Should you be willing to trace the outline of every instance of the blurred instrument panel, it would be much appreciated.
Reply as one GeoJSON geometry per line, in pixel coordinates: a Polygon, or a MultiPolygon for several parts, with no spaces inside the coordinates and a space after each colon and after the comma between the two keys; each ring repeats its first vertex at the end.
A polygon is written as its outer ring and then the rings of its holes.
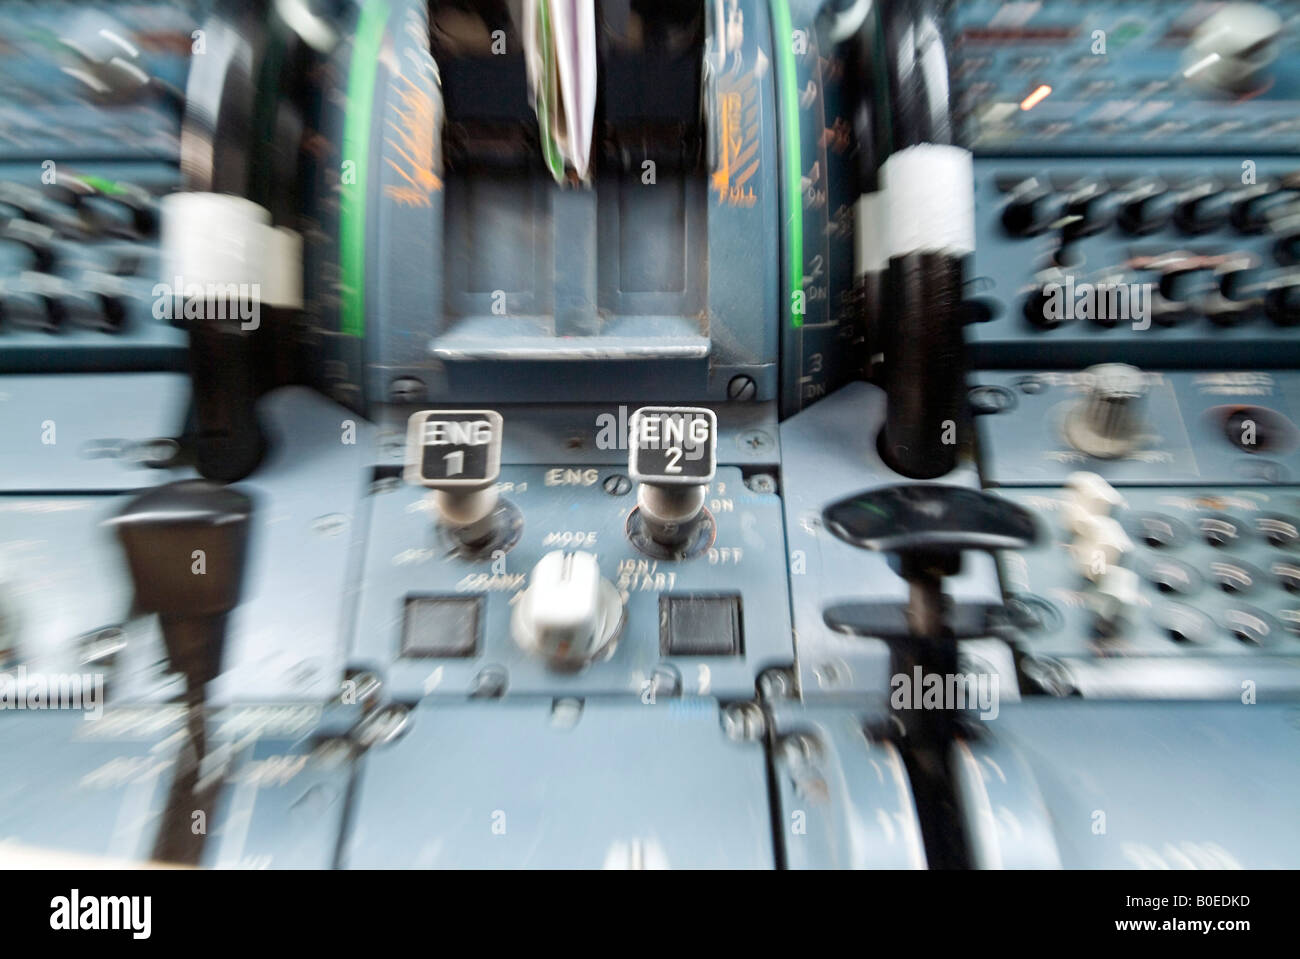
{"type": "Polygon", "coordinates": [[[160,274],[158,198],[179,186],[180,136],[186,78],[202,10],[199,4],[154,2],[118,5],[6,3],[0,6],[0,240],[0,370],[6,372],[93,369],[183,369],[185,331],[157,323],[151,308],[160,274]]]}
{"type": "Polygon", "coordinates": [[[216,867],[1294,868],[1300,693],[1300,12],[1296,3],[851,0],[240,0],[0,3],[0,754],[16,772],[0,784],[0,853],[216,867]]]}

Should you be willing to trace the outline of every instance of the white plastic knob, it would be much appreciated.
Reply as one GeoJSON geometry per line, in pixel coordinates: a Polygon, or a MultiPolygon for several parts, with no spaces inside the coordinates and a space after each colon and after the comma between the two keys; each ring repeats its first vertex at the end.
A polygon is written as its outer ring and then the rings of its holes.
{"type": "Polygon", "coordinates": [[[1140,578],[1136,572],[1125,567],[1115,566],[1109,568],[1093,594],[1093,610],[1103,634],[1114,636],[1122,631],[1140,602],[1139,597],[1140,578]]]}
{"type": "Polygon", "coordinates": [[[1184,57],[1183,74],[1187,80],[1198,85],[1234,93],[1249,89],[1278,55],[1277,41],[1283,26],[1282,18],[1271,9],[1256,3],[1229,3],[1207,18],[1194,32],[1184,57]]]}
{"type": "Polygon", "coordinates": [[[1098,516],[1110,516],[1115,510],[1124,506],[1125,502],[1122,496],[1110,483],[1097,473],[1086,471],[1076,471],[1068,476],[1065,481],[1065,486],[1067,501],[1077,504],[1089,513],[1098,516]]]}
{"type": "Polygon", "coordinates": [[[1078,535],[1069,548],[1078,571],[1092,582],[1100,582],[1107,574],[1109,570],[1119,565],[1122,557],[1132,550],[1132,541],[1119,523],[1112,518],[1092,515],[1082,524],[1078,535]]]}
{"type": "Polygon", "coordinates": [[[532,571],[529,584],[517,601],[512,618],[512,632],[519,645],[558,667],[578,668],[611,653],[623,619],[622,597],[612,583],[602,577],[596,555],[584,552],[553,551],[544,555],[532,571]]]}

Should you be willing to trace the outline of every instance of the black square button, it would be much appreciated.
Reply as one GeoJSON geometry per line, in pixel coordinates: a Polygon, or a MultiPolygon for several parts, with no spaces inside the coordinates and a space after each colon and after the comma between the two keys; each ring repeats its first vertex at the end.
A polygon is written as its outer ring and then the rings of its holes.
{"type": "Polygon", "coordinates": [[[727,656],[740,655],[743,650],[741,599],[739,595],[698,594],[660,595],[660,645],[662,654],[672,656],[727,656]]]}
{"type": "Polygon", "coordinates": [[[483,596],[426,596],[412,595],[406,596],[401,651],[401,656],[408,658],[433,658],[470,657],[476,654],[478,647],[483,596]]]}

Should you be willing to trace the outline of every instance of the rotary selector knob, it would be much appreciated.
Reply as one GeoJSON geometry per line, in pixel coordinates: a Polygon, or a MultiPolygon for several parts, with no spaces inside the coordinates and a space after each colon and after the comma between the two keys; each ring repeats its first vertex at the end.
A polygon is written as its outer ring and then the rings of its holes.
{"type": "MultiPolygon", "coordinates": [[[[55,231],[42,224],[21,219],[10,219],[0,224],[0,242],[7,242],[23,246],[28,250],[34,270],[38,272],[48,272],[54,268],[55,260],[55,242],[57,238],[55,231]]],[[[0,195],[0,203],[4,203],[4,198],[0,195]]]]}
{"type": "Polygon", "coordinates": [[[1231,205],[1231,199],[1218,182],[1211,180],[1202,180],[1178,192],[1172,218],[1175,226],[1185,235],[1199,235],[1217,230],[1227,223],[1231,205]]]}
{"type": "Polygon", "coordinates": [[[623,602],[618,589],[601,574],[596,556],[587,552],[555,551],[545,554],[532,571],[528,585],[515,604],[511,625],[513,637],[521,647],[545,660],[553,669],[576,670],[612,653],[623,622],[623,602]]]}
{"type": "Polygon", "coordinates": [[[1073,446],[1083,452],[1099,458],[1117,458],[1133,450],[1139,444],[1141,425],[1141,405],[1148,389],[1142,371],[1129,365],[1116,363],[1094,366],[1085,371],[1090,383],[1086,397],[1067,414],[1065,425],[1066,437],[1073,446]]]}
{"type": "Polygon", "coordinates": [[[1024,237],[1035,236],[1048,228],[1055,219],[1059,204],[1054,201],[1054,195],[1048,187],[1035,178],[1031,177],[1014,186],[1002,211],[1001,221],[1004,228],[1011,236],[1024,237]]]}
{"type": "Polygon", "coordinates": [[[1040,271],[1034,278],[1035,285],[1028,293],[1024,301],[1023,310],[1024,317],[1031,325],[1044,330],[1053,330],[1068,322],[1064,309],[1060,308],[1068,280],[1066,273],[1058,268],[1052,267],[1040,271]]]}
{"type": "Polygon", "coordinates": [[[1115,221],[1115,200],[1108,183],[1103,180],[1090,178],[1075,185],[1064,202],[1062,231],[1065,241],[1077,240],[1106,230],[1115,221]]]}
{"type": "Polygon", "coordinates": [[[1300,325],[1300,274],[1292,273],[1269,283],[1264,300],[1266,314],[1276,326],[1289,327],[1300,325]]]}
{"type": "Polygon", "coordinates": [[[1172,217],[1176,201],[1164,181],[1154,178],[1146,178],[1127,187],[1116,200],[1118,208],[1117,221],[1122,230],[1132,235],[1144,235],[1162,230],[1172,217]]]}
{"type": "Polygon", "coordinates": [[[1292,216],[1296,197],[1295,188],[1283,188],[1281,183],[1267,181],[1242,188],[1234,193],[1229,212],[1229,221],[1238,232],[1249,235],[1268,233],[1274,222],[1286,222],[1292,216]]]}

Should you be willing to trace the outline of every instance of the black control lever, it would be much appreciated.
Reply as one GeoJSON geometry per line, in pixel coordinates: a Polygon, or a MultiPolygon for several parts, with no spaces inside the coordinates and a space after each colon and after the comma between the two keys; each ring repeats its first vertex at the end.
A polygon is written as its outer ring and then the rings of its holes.
{"type": "Polygon", "coordinates": [[[179,291],[175,323],[188,331],[194,431],[187,437],[197,470],[203,477],[232,483],[247,476],[259,466],[269,446],[255,413],[259,398],[277,386],[310,380],[310,346],[296,333],[301,297],[268,288],[300,268],[300,256],[286,256],[288,247],[261,244],[271,226],[297,228],[300,200],[297,164],[302,128],[299,103],[302,79],[313,71],[297,32],[283,20],[276,5],[246,0],[215,0],[204,28],[208,53],[195,59],[189,75],[181,137],[182,196],[211,196],[200,204],[171,208],[176,218],[169,222],[165,200],[162,221],[164,258],[178,247],[169,235],[222,238],[211,253],[180,243],[190,254],[176,261],[176,274],[205,290],[200,297],[179,291]]]}
{"type": "MultiPolygon", "coordinates": [[[[974,489],[936,484],[903,484],[865,491],[828,506],[823,512],[824,524],[834,535],[856,547],[889,554],[892,566],[909,583],[908,635],[888,637],[894,677],[954,677],[961,672],[941,580],[960,571],[963,551],[1025,548],[1036,543],[1040,532],[1032,514],[1015,504],[974,489]]],[[[955,792],[950,762],[952,744],[961,736],[962,716],[953,701],[936,710],[901,709],[897,716],[901,732],[900,745],[910,778],[929,863],[934,868],[969,868],[968,848],[958,822],[959,800],[955,792]]]]}
{"type": "Polygon", "coordinates": [[[152,854],[159,861],[198,865],[202,860],[206,830],[193,830],[194,815],[201,811],[205,818],[215,809],[221,781],[202,774],[207,751],[205,688],[221,671],[228,614],[239,602],[246,561],[252,501],[239,491],[208,480],[187,480],[158,487],[137,496],[110,522],[124,547],[135,590],[134,610],[158,615],[171,668],[185,676],[188,707],[184,741],[180,748],[152,854]]]}
{"type": "Polygon", "coordinates": [[[964,410],[966,361],[963,334],[963,271],[965,255],[973,248],[973,196],[968,154],[954,146],[945,42],[940,5],[933,0],[885,0],[874,6],[879,22],[881,73],[875,86],[887,97],[887,108],[877,110],[888,149],[876,148],[881,161],[880,184],[886,198],[886,232],[890,234],[881,341],[884,356],[883,385],[889,399],[879,447],[883,460],[900,474],[917,479],[935,479],[955,469],[966,425],[964,410]]]}
{"type": "Polygon", "coordinates": [[[246,561],[252,502],[244,493],[208,480],[188,480],[167,484],[138,495],[109,523],[115,530],[125,550],[134,587],[136,611],[158,614],[169,661],[175,671],[185,675],[192,701],[202,700],[204,686],[220,673],[227,617],[239,602],[246,561]]]}
{"type": "Polygon", "coordinates": [[[202,304],[201,317],[188,321],[190,370],[193,386],[194,424],[193,447],[196,467],[201,475],[216,480],[232,482],[246,477],[259,465],[266,452],[267,442],[256,413],[257,400],[263,389],[259,365],[259,330],[244,330],[238,319],[220,319],[215,317],[238,316],[237,304],[210,302],[202,304]]]}
{"type": "Polygon", "coordinates": [[[865,491],[828,506],[822,514],[826,526],[834,535],[856,547],[889,554],[893,568],[909,583],[908,619],[911,636],[921,638],[942,638],[945,634],[946,612],[941,580],[960,571],[963,551],[974,550],[987,551],[1028,548],[1038,542],[1039,528],[1032,514],[1017,504],[978,490],[941,484],[902,484],[865,491]]]}
{"type": "Polygon", "coordinates": [[[906,476],[922,479],[940,478],[956,467],[961,433],[965,426],[964,411],[966,360],[963,326],[963,264],[960,256],[939,251],[917,251],[891,258],[886,283],[892,315],[885,333],[884,388],[887,394],[886,417],[879,443],[880,455],[891,468],[906,476]]]}

